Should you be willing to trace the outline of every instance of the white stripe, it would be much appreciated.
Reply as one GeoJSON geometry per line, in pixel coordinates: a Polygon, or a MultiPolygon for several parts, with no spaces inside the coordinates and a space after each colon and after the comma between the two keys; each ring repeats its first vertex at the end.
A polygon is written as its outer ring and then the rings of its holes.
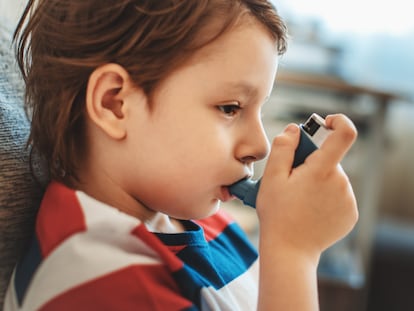
{"type": "Polygon", "coordinates": [[[97,231],[101,229],[107,231],[109,221],[111,224],[111,230],[114,230],[119,233],[125,233],[125,234],[130,232],[142,222],[138,219],[121,212],[115,208],[105,204],[89,196],[83,192],[76,191],[76,195],[84,214],[87,227],[92,228],[97,231]]]}
{"type": "Polygon", "coordinates": [[[203,288],[201,292],[202,299],[201,303],[202,303],[201,309],[204,311],[216,310],[227,311],[247,311],[256,310],[257,306],[258,292],[258,284],[259,260],[256,260],[248,270],[237,278],[220,289],[218,291],[212,287],[203,288]]]}
{"type": "Polygon", "coordinates": [[[29,307],[33,310],[38,308],[59,294],[73,287],[101,276],[134,264],[157,264],[161,263],[157,254],[142,241],[129,233],[140,222],[134,218],[119,212],[112,208],[106,207],[101,203],[81,193],[77,193],[78,197],[85,212],[86,221],[88,226],[88,231],[73,235],[61,244],[42,262],[34,276],[24,301],[24,307],[29,307]]]}
{"type": "Polygon", "coordinates": [[[15,270],[14,270],[11,278],[9,284],[9,286],[6,293],[3,307],[3,311],[20,311],[19,306],[17,300],[17,295],[15,291],[14,283],[15,275],[15,270]]]}

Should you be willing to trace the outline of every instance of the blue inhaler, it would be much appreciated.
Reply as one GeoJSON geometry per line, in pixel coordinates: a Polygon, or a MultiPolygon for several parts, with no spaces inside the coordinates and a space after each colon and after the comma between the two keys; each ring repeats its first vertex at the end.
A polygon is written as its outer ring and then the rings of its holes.
{"type": "MultiPolygon", "coordinates": [[[[306,157],[322,145],[323,142],[329,134],[330,130],[326,128],[324,119],[317,114],[313,113],[304,124],[300,124],[300,139],[299,144],[295,152],[293,167],[297,167],[305,161],[306,157]]],[[[244,179],[235,183],[229,187],[230,193],[238,198],[245,204],[255,208],[257,194],[260,186],[260,180],[244,179]]]]}

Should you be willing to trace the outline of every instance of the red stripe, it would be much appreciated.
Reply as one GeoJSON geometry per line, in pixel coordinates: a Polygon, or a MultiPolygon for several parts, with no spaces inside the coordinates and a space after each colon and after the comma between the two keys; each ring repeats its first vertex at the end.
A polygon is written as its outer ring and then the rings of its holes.
{"type": "Polygon", "coordinates": [[[228,225],[233,222],[233,220],[228,214],[221,210],[214,215],[208,218],[196,221],[199,225],[203,227],[205,233],[205,237],[207,241],[209,241],[213,240],[220,234],[221,234],[228,225]]]}
{"type": "Polygon", "coordinates": [[[168,248],[172,253],[176,254],[178,253],[188,246],[189,245],[167,245],[168,248]]]}
{"type": "Polygon", "coordinates": [[[37,218],[36,232],[38,237],[42,254],[45,257],[58,245],[69,236],[75,233],[86,230],[86,225],[83,213],[78,200],[74,191],[59,183],[55,182],[51,182],[47,189],[42,202],[37,218]]]}
{"type": "Polygon", "coordinates": [[[86,310],[97,310],[102,311],[107,310],[138,311],[149,311],[182,310],[190,307],[193,303],[181,296],[180,292],[168,269],[164,266],[156,265],[158,266],[132,266],[86,283],[76,287],[56,297],[41,308],[40,311],[46,311],[57,310],[61,311],[86,310]]]}
{"type": "Polygon", "coordinates": [[[170,250],[165,244],[163,244],[161,240],[152,233],[148,231],[144,224],[141,224],[132,231],[132,235],[133,234],[145,243],[152,249],[156,251],[160,257],[163,263],[165,263],[170,269],[170,270],[174,272],[182,269],[183,265],[182,261],[176,257],[175,253],[170,250]]]}

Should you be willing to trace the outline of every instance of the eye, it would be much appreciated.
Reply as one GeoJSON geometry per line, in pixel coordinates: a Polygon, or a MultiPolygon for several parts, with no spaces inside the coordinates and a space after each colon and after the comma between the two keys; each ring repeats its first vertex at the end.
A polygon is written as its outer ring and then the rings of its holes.
{"type": "Polygon", "coordinates": [[[229,104],[225,105],[221,105],[217,107],[218,109],[226,115],[231,117],[235,115],[241,108],[239,105],[233,104],[229,104]]]}

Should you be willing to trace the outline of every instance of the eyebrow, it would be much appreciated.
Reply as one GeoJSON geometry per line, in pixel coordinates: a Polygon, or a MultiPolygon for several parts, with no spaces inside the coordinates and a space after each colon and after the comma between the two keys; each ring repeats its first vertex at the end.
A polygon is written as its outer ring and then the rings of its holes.
{"type": "Polygon", "coordinates": [[[230,83],[225,83],[221,86],[227,91],[228,91],[243,95],[244,96],[249,99],[256,98],[258,95],[258,89],[251,84],[246,82],[235,83],[233,82],[228,82],[230,83]]]}
{"type": "MultiPolygon", "coordinates": [[[[235,93],[240,94],[245,97],[246,100],[251,100],[257,98],[258,94],[258,91],[256,87],[255,87],[251,84],[247,82],[233,83],[235,82],[230,82],[228,83],[224,83],[223,86],[226,91],[230,91],[235,93]]],[[[271,96],[269,93],[264,99],[262,103],[262,104],[266,104],[269,100],[271,96]]]]}

